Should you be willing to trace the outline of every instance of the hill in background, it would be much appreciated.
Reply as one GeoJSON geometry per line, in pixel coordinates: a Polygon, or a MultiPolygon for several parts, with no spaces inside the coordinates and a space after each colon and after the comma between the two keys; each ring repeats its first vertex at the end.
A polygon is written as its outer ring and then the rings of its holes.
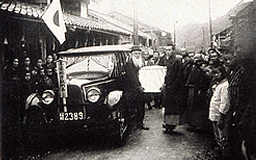
{"type": "MultiPolygon", "coordinates": [[[[207,22],[205,23],[198,23],[188,24],[177,30],[176,36],[177,46],[181,48],[185,47],[189,50],[195,50],[196,52],[201,50],[201,48],[205,41],[205,45],[204,45],[206,49],[210,47],[210,42],[209,23],[207,22]]],[[[233,15],[248,5],[250,2],[246,3],[244,3],[240,5],[236,6],[230,10],[224,15],[212,21],[212,26],[213,34],[219,33],[220,32],[232,26],[232,22],[233,21],[229,20],[230,15],[233,15]]]]}

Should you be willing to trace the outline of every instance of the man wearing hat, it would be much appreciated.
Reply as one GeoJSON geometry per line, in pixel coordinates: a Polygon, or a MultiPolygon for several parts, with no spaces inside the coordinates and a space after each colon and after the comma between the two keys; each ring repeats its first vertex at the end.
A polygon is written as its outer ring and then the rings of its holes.
{"type": "Polygon", "coordinates": [[[125,75],[124,94],[128,105],[131,105],[127,108],[133,108],[137,110],[136,121],[137,119],[138,128],[148,130],[149,128],[144,126],[143,122],[145,113],[145,100],[144,96],[143,91],[144,90],[139,80],[138,73],[139,69],[143,66],[143,62],[141,58],[141,50],[139,46],[133,46],[131,55],[127,57],[125,68],[126,73],[125,75]]]}
{"type": "Polygon", "coordinates": [[[137,70],[139,70],[142,66],[143,68],[144,64],[141,53],[141,48],[138,46],[133,46],[132,49],[131,58],[137,70]]]}

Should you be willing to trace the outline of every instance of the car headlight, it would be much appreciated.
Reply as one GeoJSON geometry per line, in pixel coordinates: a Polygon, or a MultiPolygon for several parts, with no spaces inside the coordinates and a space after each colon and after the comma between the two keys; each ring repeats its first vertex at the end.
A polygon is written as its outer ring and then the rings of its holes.
{"type": "Polygon", "coordinates": [[[100,89],[96,88],[90,88],[89,90],[88,88],[87,94],[87,98],[90,102],[95,103],[99,100],[101,94],[100,89]]]}
{"type": "Polygon", "coordinates": [[[120,100],[122,96],[123,92],[124,91],[120,91],[116,90],[118,91],[111,91],[108,95],[105,100],[105,104],[107,104],[111,107],[112,107],[117,104],[120,100]]]}
{"type": "Polygon", "coordinates": [[[53,91],[51,90],[45,90],[42,95],[42,102],[47,105],[51,104],[54,100],[55,95],[53,91]]]}

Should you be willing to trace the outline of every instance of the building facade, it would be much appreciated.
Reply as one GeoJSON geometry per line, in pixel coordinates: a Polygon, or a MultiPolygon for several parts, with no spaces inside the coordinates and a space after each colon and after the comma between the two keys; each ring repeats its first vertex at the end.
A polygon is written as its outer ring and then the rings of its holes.
{"type": "Polygon", "coordinates": [[[2,43],[5,47],[4,54],[4,61],[7,65],[10,60],[16,57],[22,60],[27,56],[31,58],[33,63],[40,58],[45,60],[48,54],[71,48],[85,47],[89,46],[110,45],[119,44],[121,37],[125,38],[130,37],[130,33],[123,30],[110,24],[98,22],[89,17],[88,16],[88,6],[90,2],[89,0],[75,0],[77,1],[65,0],[61,1],[64,19],[67,31],[65,36],[67,40],[61,45],[47,27],[41,17],[47,8],[51,1],[47,0],[23,0],[19,1],[12,1],[8,2],[4,1],[0,1],[0,10],[2,25],[1,33],[2,37],[2,43]]]}

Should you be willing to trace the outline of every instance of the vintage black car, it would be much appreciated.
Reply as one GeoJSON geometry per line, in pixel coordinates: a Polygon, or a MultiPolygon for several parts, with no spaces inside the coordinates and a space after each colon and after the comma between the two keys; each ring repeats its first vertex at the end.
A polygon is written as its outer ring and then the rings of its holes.
{"type": "Polygon", "coordinates": [[[70,49],[66,51],[59,52],[58,55],[59,59],[56,63],[56,68],[58,83],[58,90],[46,90],[42,93],[32,93],[27,99],[26,108],[25,106],[26,112],[23,123],[25,127],[29,128],[28,137],[33,137],[32,135],[36,132],[42,133],[45,128],[54,127],[65,127],[71,130],[81,129],[90,131],[91,130],[95,131],[104,130],[106,134],[110,134],[115,137],[115,140],[121,142],[125,139],[127,134],[128,120],[127,107],[123,100],[123,78],[125,74],[125,67],[127,55],[131,52],[132,45],[116,45],[114,46],[101,46],[87,47],[75,49],[70,49]]]}

